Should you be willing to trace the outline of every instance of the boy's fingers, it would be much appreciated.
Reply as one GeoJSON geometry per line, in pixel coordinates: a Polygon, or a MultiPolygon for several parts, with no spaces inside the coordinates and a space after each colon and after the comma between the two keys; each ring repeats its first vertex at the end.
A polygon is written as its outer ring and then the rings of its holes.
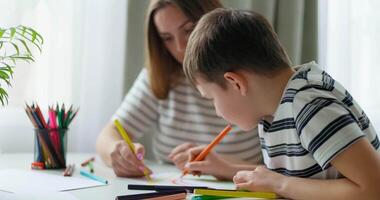
{"type": "Polygon", "coordinates": [[[199,161],[201,162],[190,162],[185,165],[185,168],[191,171],[196,171],[205,172],[203,171],[207,170],[208,166],[207,168],[207,162],[203,161],[199,161]]]}
{"type": "Polygon", "coordinates": [[[242,183],[236,184],[236,189],[241,190],[251,190],[251,192],[253,188],[251,188],[251,184],[249,182],[246,182],[242,183]]]}
{"type": "Polygon", "coordinates": [[[236,184],[243,182],[241,181],[239,176],[235,175],[233,178],[233,182],[236,184]]]}
{"type": "Polygon", "coordinates": [[[234,183],[239,183],[246,182],[246,177],[248,177],[248,172],[250,171],[239,171],[233,178],[234,183]]]}

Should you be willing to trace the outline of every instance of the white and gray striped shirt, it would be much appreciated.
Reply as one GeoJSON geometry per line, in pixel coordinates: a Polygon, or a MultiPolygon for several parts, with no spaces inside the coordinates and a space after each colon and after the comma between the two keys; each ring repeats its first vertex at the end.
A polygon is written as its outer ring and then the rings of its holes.
{"type": "Polygon", "coordinates": [[[289,81],[284,91],[280,104],[272,117],[263,119],[259,125],[259,132],[265,165],[270,169],[288,176],[306,177],[322,179],[334,179],[342,176],[329,162],[360,138],[365,137],[379,153],[380,145],[378,137],[374,129],[366,115],[357,103],[347,91],[324,71],[319,68],[314,62],[311,62],[295,68],[296,72],[289,81]]]}
{"type": "MultiPolygon", "coordinates": [[[[177,146],[186,142],[192,142],[201,145],[205,145],[212,141],[219,132],[227,125],[226,121],[216,115],[212,101],[204,98],[193,88],[187,79],[183,76],[178,85],[171,89],[167,100],[158,100],[152,93],[150,88],[146,69],[143,69],[141,72],[119,108],[114,115],[113,119],[117,118],[134,137],[139,137],[148,132],[154,132],[153,148],[156,158],[161,161],[167,161],[167,155],[177,146]]],[[[223,155],[228,155],[252,163],[258,163],[262,161],[261,149],[258,134],[256,129],[250,132],[243,132],[234,126],[232,131],[216,146],[215,151],[223,155]]]]}

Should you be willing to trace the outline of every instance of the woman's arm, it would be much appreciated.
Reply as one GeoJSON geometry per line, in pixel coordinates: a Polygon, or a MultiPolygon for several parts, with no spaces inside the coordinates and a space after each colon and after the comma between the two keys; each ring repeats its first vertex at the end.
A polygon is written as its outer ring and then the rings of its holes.
{"type": "Polygon", "coordinates": [[[330,162],[345,178],[330,180],[311,179],[307,178],[289,177],[273,172],[265,168],[258,167],[255,171],[251,172],[244,171],[237,174],[234,178],[238,188],[247,189],[254,191],[272,191],[284,197],[294,199],[342,199],[346,200],[351,199],[380,199],[380,193],[379,187],[380,181],[380,155],[374,149],[367,139],[362,137],[330,162]]]}
{"type": "Polygon", "coordinates": [[[122,139],[113,123],[109,122],[98,137],[96,147],[98,153],[101,157],[104,162],[107,166],[112,167],[116,175],[122,177],[139,177],[144,175],[143,171],[148,169],[148,173],[151,173],[150,169],[145,166],[143,162],[144,155],[145,151],[143,146],[138,143],[134,143],[136,153],[133,153],[127,143],[122,139]]]}
{"type": "Polygon", "coordinates": [[[98,137],[96,143],[96,150],[106,165],[111,167],[111,154],[114,150],[116,146],[119,142],[123,141],[116,128],[112,122],[108,122],[101,132],[98,137]]]}

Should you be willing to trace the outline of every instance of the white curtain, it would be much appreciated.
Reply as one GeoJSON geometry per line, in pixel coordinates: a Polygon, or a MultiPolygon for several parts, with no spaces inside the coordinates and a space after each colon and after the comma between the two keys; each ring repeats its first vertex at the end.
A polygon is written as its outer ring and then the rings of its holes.
{"type": "Polygon", "coordinates": [[[32,27],[38,31],[44,38],[43,52],[34,51],[36,56],[36,62],[31,64],[18,63],[14,74],[13,87],[7,89],[10,96],[8,105],[0,108],[0,149],[5,152],[27,152],[33,150],[33,128],[23,109],[26,102],[37,102],[46,110],[47,106],[58,102],[73,105],[80,108],[79,114],[72,124],[69,131],[69,151],[94,152],[95,148],[95,141],[98,134],[120,103],[123,96],[123,87],[126,39],[127,7],[127,2],[118,0],[0,0],[0,7],[1,18],[0,27],[16,26],[20,24],[32,27]]]}
{"type": "Polygon", "coordinates": [[[371,120],[379,134],[380,132],[380,92],[379,83],[380,67],[379,63],[380,49],[380,1],[376,0],[321,0],[319,3],[319,25],[320,45],[319,52],[320,60],[327,71],[348,89],[354,98],[357,100],[371,120]]]}

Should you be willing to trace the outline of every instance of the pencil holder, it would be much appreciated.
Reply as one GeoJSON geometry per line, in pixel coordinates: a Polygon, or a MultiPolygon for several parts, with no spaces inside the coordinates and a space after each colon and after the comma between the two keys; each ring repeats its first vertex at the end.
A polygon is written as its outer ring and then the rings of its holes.
{"type": "Polygon", "coordinates": [[[40,164],[39,167],[46,169],[57,169],[66,168],[66,163],[67,141],[67,135],[68,129],[35,129],[35,134],[34,163],[40,164]]]}

